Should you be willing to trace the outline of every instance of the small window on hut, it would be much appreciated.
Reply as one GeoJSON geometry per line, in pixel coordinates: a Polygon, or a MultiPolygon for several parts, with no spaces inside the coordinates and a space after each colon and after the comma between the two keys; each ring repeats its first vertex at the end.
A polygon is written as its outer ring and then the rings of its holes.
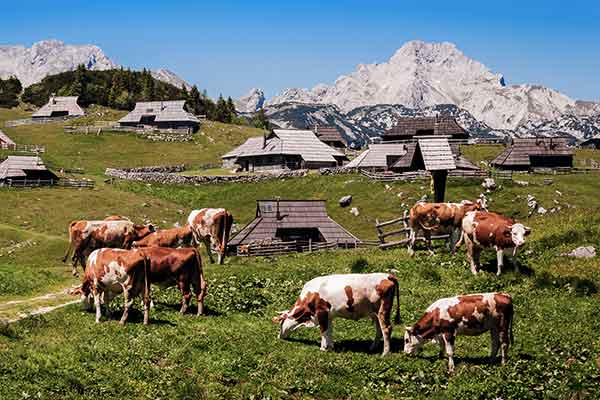
{"type": "Polygon", "coordinates": [[[271,212],[273,211],[273,207],[272,204],[264,204],[263,206],[262,204],[260,208],[262,212],[271,212]]]}
{"type": "Polygon", "coordinates": [[[275,236],[283,241],[289,241],[308,242],[309,240],[313,242],[320,242],[325,241],[318,228],[279,228],[276,232],[275,236]]]}
{"type": "Polygon", "coordinates": [[[416,130],[416,136],[421,136],[434,135],[434,129],[420,129],[416,130]]]}

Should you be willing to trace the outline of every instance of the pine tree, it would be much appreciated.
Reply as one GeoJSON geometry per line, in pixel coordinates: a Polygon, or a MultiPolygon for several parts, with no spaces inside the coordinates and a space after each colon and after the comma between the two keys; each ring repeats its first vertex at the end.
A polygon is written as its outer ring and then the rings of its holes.
{"type": "Polygon", "coordinates": [[[187,103],[186,101],[188,111],[196,115],[202,115],[202,99],[199,90],[195,84],[187,95],[187,103]]]}
{"type": "Polygon", "coordinates": [[[262,129],[269,130],[270,126],[268,119],[265,112],[263,108],[261,108],[253,115],[251,124],[257,128],[262,129]]]}
{"type": "Polygon", "coordinates": [[[85,65],[79,64],[75,72],[73,81],[69,87],[67,91],[69,95],[74,96],[82,96],[85,91],[86,79],[85,75],[86,71],[85,65]]]}
{"type": "Polygon", "coordinates": [[[233,123],[236,118],[237,114],[234,103],[231,97],[228,97],[227,100],[228,119],[227,123],[233,123]]]}
{"type": "Polygon", "coordinates": [[[229,119],[230,116],[228,108],[227,103],[221,94],[219,97],[216,104],[216,111],[215,109],[216,116],[216,120],[220,122],[224,122],[225,123],[230,122],[229,119]]]}

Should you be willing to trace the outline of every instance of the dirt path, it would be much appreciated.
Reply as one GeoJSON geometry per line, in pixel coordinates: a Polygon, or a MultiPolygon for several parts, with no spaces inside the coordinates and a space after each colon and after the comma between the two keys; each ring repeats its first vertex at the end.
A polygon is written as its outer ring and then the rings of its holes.
{"type": "Polygon", "coordinates": [[[45,314],[63,307],[80,302],[80,299],[68,294],[71,286],[60,291],[25,299],[7,301],[0,304],[0,321],[10,324],[35,315],[45,314]]]}

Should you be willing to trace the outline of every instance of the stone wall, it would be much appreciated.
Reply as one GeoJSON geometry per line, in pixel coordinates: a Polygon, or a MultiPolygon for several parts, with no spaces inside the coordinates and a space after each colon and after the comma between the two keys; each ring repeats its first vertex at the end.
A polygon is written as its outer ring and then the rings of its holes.
{"type": "Polygon", "coordinates": [[[193,176],[181,175],[177,173],[184,170],[183,166],[164,166],[162,167],[148,167],[125,169],[114,169],[110,168],[106,169],[105,174],[110,177],[128,180],[143,182],[166,184],[187,185],[207,184],[233,182],[257,182],[267,180],[288,178],[305,176],[308,172],[304,170],[284,171],[271,174],[245,175],[217,176],[193,176]]]}
{"type": "Polygon", "coordinates": [[[358,168],[334,167],[336,168],[322,168],[319,170],[319,174],[325,176],[334,175],[338,175],[355,174],[360,172],[358,168]]]}

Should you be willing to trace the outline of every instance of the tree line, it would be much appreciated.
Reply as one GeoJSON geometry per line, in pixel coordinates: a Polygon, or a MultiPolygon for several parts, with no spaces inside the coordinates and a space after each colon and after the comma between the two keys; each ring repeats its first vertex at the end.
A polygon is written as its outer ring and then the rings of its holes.
{"type": "Polygon", "coordinates": [[[15,77],[10,77],[7,79],[0,79],[0,107],[9,108],[16,107],[19,103],[19,96],[22,90],[22,86],[20,81],[15,77]]]}
{"type": "MultiPolygon", "coordinates": [[[[186,109],[196,115],[204,115],[208,119],[226,123],[247,124],[262,128],[268,128],[268,122],[263,112],[250,119],[238,118],[233,100],[229,96],[226,100],[221,94],[216,102],[209,98],[205,91],[201,93],[195,84],[189,91],[185,86],[181,88],[153,78],[150,70],[134,71],[124,68],[101,71],[94,71],[86,69],[84,65],[79,65],[76,70],[61,73],[45,77],[42,81],[26,88],[21,97],[21,101],[42,107],[53,93],[59,96],[79,96],[79,105],[86,107],[92,104],[96,104],[122,110],[132,110],[136,102],[147,101],[186,100],[186,109]]],[[[0,100],[2,96],[2,90],[0,85],[0,100]]],[[[6,107],[11,107],[17,105],[12,103],[6,107]]]]}

